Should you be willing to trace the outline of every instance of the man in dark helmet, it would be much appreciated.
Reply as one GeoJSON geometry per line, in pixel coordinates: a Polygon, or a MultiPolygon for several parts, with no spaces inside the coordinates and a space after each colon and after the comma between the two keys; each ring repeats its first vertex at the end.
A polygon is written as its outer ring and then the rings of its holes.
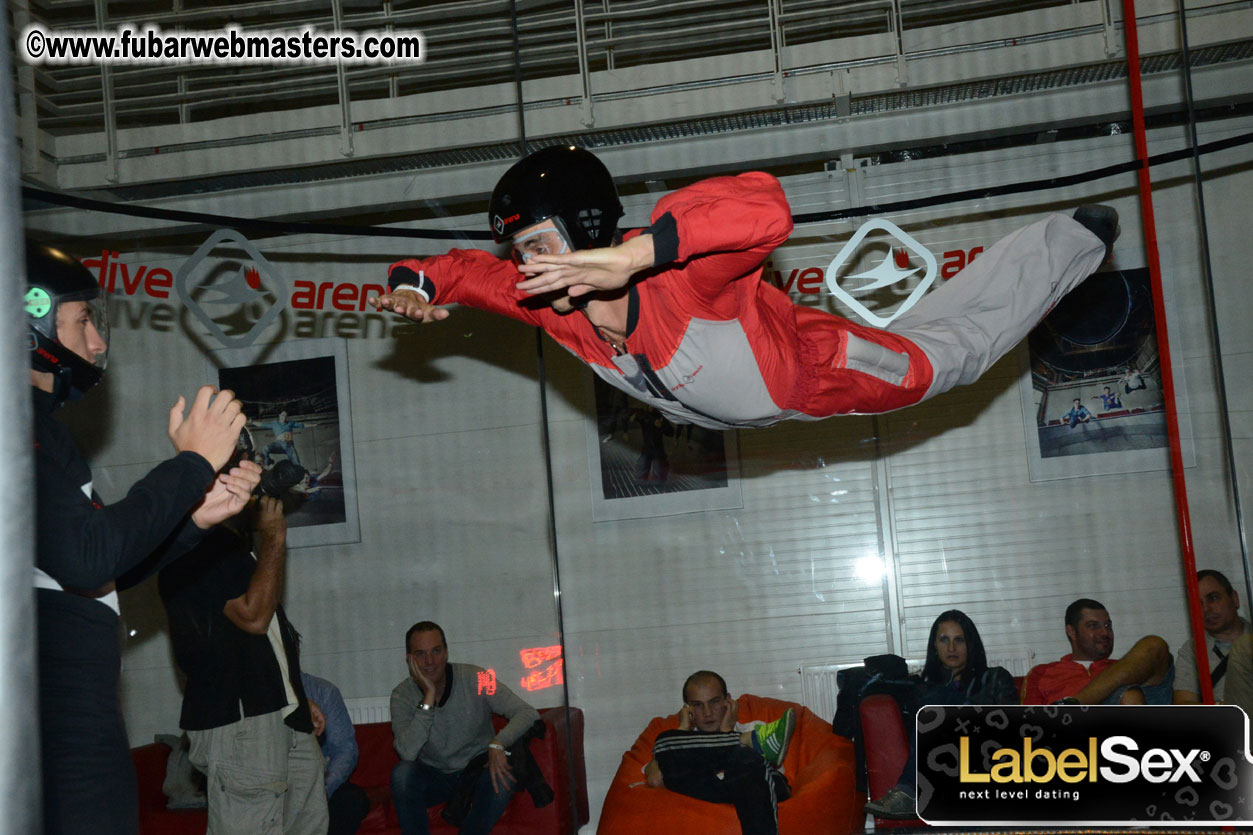
{"type": "Polygon", "coordinates": [[[140,479],[123,499],[105,506],[92,488],[92,474],[67,431],[52,415],[64,401],[76,399],[100,381],[105,365],[107,326],[100,290],[91,274],[76,260],[46,244],[26,242],[27,291],[25,299],[34,405],[37,623],[45,833],[135,833],[138,829],[136,783],[118,699],[119,662],[117,589],[137,581],[194,544],[202,532],[240,510],[260,478],[260,467],[250,461],[216,476],[233,454],[244,417],[233,394],[202,387],[189,410],[181,396],[170,411],[168,432],[177,454],[140,479]]]}
{"type": "Polygon", "coordinates": [[[818,419],[837,414],[884,412],[904,407],[976,379],[1021,340],[1059,299],[1107,260],[1118,232],[1116,211],[1102,206],[1083,206],[1071,217],[1056,213],[1006,237],[884,329],[865,326],[814,308],[795,306],[784,292],[762,280],[763,261],[793,231],[790,210],[778,180],[762,172],[707,179],[667,195],[655,205],[648,228],[617,235],[616,225],[623,213],[609,172],[589,151],[567,145],[543,149],[519,161],[500,179],[490,201],[489,220],[496,241],[512,243],[512,263],[481,251],[456,250],[430,259],[400,261],[389,270],[389,293],[373,300],[376,309],[391,310],[419,322],[439,321],[449,313],[436,305],[459,303],[492,310],[541,327],[610,384],[659,409],[669,420],[715,428],[769,425],[784,419],[818,419]]]}

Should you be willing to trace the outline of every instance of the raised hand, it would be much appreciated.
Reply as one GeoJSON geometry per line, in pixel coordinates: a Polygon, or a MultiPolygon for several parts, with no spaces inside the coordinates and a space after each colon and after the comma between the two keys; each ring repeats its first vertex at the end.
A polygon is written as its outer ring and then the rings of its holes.
{"type": "Polygon", "coordinates": [[[390,311],[416,322],[425,323],[447,319],[449,310],[433,305],[416,292],[411,290],[398,290],[375,297],[371,297],[368,302],[378,311],[390,311]]]}
{"type": "Polygon", "coordinates": [[[218,474],[214,481],[199,504],[193,509],[192,516],[193,522],[202,529],[207,529],[224,521],[240,512],[247,504],[252,493],[260,482],[262,468],[253,461],[244,460],[228,471],[218,474]]]}
{"type": "Polygon", "coordinates": [[[200,388],[189,410],[184,414],[186,403],[184,396],[180,396],[169,412],[168,435],[177,452],[190,451],[198,453],[208,461],[215,471],[221,469],[234,455],[239,434],[246,420],[240,403],[230,390],[217,391],[214,387],[206,385],[200,388]]]}
{"type": "Polygon", "coordinates": [[[286,531],[286,523],[281,499],[269,496],[262,496],[259,500],[254,526],[257,533],[265,539],[272,541],[285,537],[286,531]]]}
{"type": "Polygon", "coordinates": [[[415,658],[412,654],[407,654],[406,657],[411,676],[419,686],[423,694],[423,701],[432,704],[434,703],[435,693],[435,689],[434,685],[422,672],[415,658]]]}
{"type": "Polygon", "coordinates": [[[565,289],[572,298],[598,290],[612,290],[624,287],[637,272],[653,266],[655,258],[651,235],[644,234],[616,246],[547,255],[537,255],[517,268],[527,277],[515,286],[532,296],[565,289]]]}

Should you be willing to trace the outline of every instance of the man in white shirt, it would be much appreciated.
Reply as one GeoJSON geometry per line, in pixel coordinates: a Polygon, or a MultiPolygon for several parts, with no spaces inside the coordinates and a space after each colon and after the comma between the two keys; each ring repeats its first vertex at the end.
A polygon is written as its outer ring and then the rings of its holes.
{"type": "MultiPolygon", "coordinates": [[[[1201,600],[1211,680],[1215,702],[1223,702],[1227,677],[1227,657],[1230,653],[1232,643],[1250,630],[1249,622],[1238,614],[1239,596],[1226,576],[1217,570],[1207,569],[1198,572],[1198,588],[1201,600]]],[[[1177,652],[1173,700],[1174,704],[1199,704],[1201,691],[1194,641],[1190,638],[1177,652]]]]}

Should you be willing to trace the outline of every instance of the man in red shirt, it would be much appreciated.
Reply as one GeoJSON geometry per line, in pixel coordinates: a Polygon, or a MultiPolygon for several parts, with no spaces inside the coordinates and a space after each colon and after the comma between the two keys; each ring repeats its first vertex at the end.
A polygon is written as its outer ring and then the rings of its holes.
{"type": "Polygon", "coordinates": [[[1070,604],[1065,613],[1065,631],[1073,651],[1056,662],[1038,665],[1031,669],[1024,683],[1023,704],[1172,704],[1174,667],[1170,651],[1165,641],[1154,634],[1141,638],[1122,659],[1111,658],[1114,636],[1109,613],[1100,602],[1082,597],[1070,604]]]}
{"type": "Polygon", "coordinates": [[[875,413],[901,408],[975,380],[1026,335],[1057,301],[1107,260],[1118,232],[1117,213],[1108,207],[1084,206],[1070,216],[1054,213],[1006,237],[883,329],[869,327],[815,308],[799,306],[762,277],[764,260],[793,232],[790,209],[779,181],[763,172],[709,178],[666,195],[654,206],[647,229],[617,232],[623,211],[609,170],[587,150],[570,146],[545,148],[516,163],[497,183],[488,212],[495,241],[512,243],[513,261],[479,250],[456,250],[432,258],[404,260],[390,267],[388,292],[371,303],[424,324],[448,318],[447,304],[458,303],[493,311],[540,327],[610,385],[655,408],[673,422],[716,429],[769,425],[785,419],[814,420],[838,414],[875,413]]]}

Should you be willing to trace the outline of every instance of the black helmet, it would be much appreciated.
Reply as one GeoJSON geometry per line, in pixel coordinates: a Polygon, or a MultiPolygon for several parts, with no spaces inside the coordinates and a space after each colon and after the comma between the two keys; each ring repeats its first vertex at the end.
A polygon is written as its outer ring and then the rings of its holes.
{"type": "Polygon", "coordinates": [[[103,353],[92,363],[61,344],[57,337],[58,310],[61,304],[73,301],[86,301],[94,324],[107,345],[108,323],[100,287],[93,276],[79,261],[57,249],[37,241],[26,239],[27,291],[24,298],[24,308],[29,330],[29,346],[32,369],[54,373],[54,394],[58,400],[79,398],[100,381],[104,371],[107,354],[103,353]]]}
{"type": "Polygon", "coordinates": [[[489,206],[489,221],[495,241],[501,243],[511,238],[522,229],[551,218],[559,221],[573,248],[586,249],[610,246],[623,211],[610,172],[590,151],[574,146],[553,146],[532,153],[511,167],[496,184],[489,206]]]}

